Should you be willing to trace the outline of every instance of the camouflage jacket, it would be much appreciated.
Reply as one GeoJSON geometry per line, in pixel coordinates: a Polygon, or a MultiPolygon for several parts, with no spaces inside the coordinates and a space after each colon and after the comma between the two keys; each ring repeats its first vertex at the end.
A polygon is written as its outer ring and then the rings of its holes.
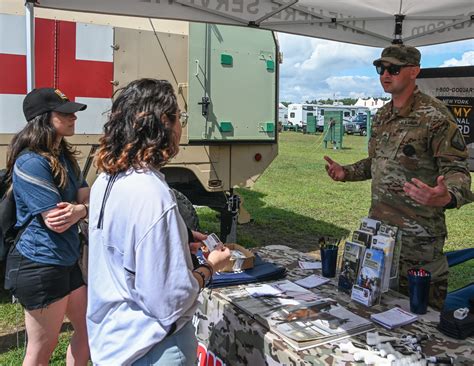
{"type": "Polygon", "coordinates": [[[344,168],[346,175],[345,181],[355,181],[372,179],[372,198],[370,216],[400,227],[405,235],[424,236],[445,236],[446,232],[444,209],[419,204],[406,195],[403,189],[404,183],[416,177],[430,186],[435,186],[437,177],[444,174],[448,190],[455,196],[458,208],[472,200],[470,188],[471,180],[467,161],[468,153],[466,145],[452,115],[443,103],[423,93],[417,89],[404,107],[395,111],[391,102],[382,107],[373,119],[372,134],[369,143],[369,157],[344,168]]]}

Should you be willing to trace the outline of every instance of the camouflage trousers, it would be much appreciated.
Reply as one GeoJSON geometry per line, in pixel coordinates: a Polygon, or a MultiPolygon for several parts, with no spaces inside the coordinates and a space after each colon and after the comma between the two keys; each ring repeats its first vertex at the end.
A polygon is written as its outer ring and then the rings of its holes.
{"type": "Polygon", "coordinates": [[[409,296],[407,271],[412,268],[422,268],[428,270],[431,274],[429,305],[438,310],[442,310],[447,293],[447,289],[449,269],[446,257],[443,253],[443,248],[445,241],[445,237],[416,237],[403,235],[402,240],[402,246],[400,258],[399,287],[399,292],[409,296]]]}

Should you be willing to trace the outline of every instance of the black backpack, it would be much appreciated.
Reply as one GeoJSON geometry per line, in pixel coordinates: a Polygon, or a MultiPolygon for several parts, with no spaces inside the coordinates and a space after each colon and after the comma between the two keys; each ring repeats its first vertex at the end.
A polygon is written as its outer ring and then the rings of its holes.
{"type": "Polygon", "coordinates": [[[16,219],[16,206],[13,191],[9,190],[9,186],[6,181],[7,179],[5,170],[0,170],[0,196],[2,197],[0,201],[0,261],[4,262],[10,248],[15,242],[20,230],[15,229],[16,219]]]}
{"type": "MultiPolygon", "coordinates": [[[[0,262],[4,262],[12,245],[16,244],[24,230],[31,222],[34,216],[33,216],[20,228],[14,228],[17,220],[16,213],[16,205],[13,193],[13,191],[7,182],[7,173],[5,169],[0,170],[0,197],[2,197],[0,201],[0,262]]],[[[23,151],[19,156],[23,154],[23,151]]]]}

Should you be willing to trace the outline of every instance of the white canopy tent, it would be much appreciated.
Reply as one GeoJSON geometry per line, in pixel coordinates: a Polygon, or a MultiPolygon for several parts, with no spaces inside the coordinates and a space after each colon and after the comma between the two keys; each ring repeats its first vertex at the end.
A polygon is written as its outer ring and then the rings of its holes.
{"type": "Polygon", "coordinates": [[[316,0],[126,0],[41,0],[39,6],[59,9],[136,16],[257,27],[270,30],[370,46],[384,47],[394,40],[415,46],[429,45],[473,38],[474,32],[474,0],[316,0]]]}
{"type": "Polygon", "coordinates": [[[252,27],[337,41],[376,47],[384,47],[391,43],[402,43],[419,46],[469,39],[474,38],[474,0],[323,0],[155,0],[40,0],[26,0],[27,15],[26,20],[28,40],[27,51],[27,90],[33,89],[34,71],[34,61],[32,52],[34,40],[33,21],[33,6],[74,11],[87,12],[212,23],[252,27]]]}

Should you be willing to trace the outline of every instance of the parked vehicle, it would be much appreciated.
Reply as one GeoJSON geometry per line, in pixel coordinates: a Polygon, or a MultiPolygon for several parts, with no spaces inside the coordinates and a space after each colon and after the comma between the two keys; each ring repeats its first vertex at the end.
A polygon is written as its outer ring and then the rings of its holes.
{"type": "Polygon", "coordinates": [[[298,130],[297,126],[293,125],[291,122],[287,121],[285,122],[287,123],[283,123],[282,126],[283,131],[296,131],[298,130]]]}
{"type": "MultiPolygon", "coordinates": [[[[82,154],[81,167],[89,185],[95,180],[97,172],[93,164],[93,159],[114,91],[136,78],[149,77],[171,80],[177,95],[180,108],[190,116],[182,134],[179,153],[163,170],[169,185],[184,194],[193,204],[211,207],[221,213],[221,237],[223,241],[235,226],[239,199],[234,193],[234,186],[251,187],[277,155],[278,81],[279,56],[277,39],[272,32],[247,28],[172,21],[164,21],[118,16],[39,9],[35,20],[36,66],[36,87],[56,87],[75,101],[87,104],[89,108],[77,117],[76,134],[70,141],[82,154]],[[242,108],[245,104],[253,108],[242,108]]],[[[26,92],[26,54],[24,2],[16,0],[1,0],[0,13],[0,30],[8,29],[9,37],[0,37],[0,69],[5,71],[0,79],[0,162],[0,169],[4,167],[6,151],[11,138],[25,124],[22,112],[22,102],[26,92]]]]}
{"type": "Polygon", "coordinates": [[[366,136],[367,134],[367,115],[365,114],[358,114],[355,119],[351,122],[346,124],[345,127],[345,132],[348,134],[358,134],[362,136],[366,136]]]}
{"type": "Polygon", "coordinates": [[[355,106],[349,105],[318,105],[317,109],[317,113],[318,119],[317,118],[318,131],[322,132],[324,127],[324,116],[326,111],[340,111],[344,114],[342,116],[343,118],[343,123],[345,127],[347,123],[352,122],[359,114],[363,114],[368,112],[368,108],[364,107],[355,106]]]}
{"type": "Polygon", "coordinates": [[[317,116],[317,105],[313,104],[288,104],[288,121],[298,130],[305,130],[307,124],[307,120],[309,116],[317,116]]]}
{"type": "Polygon", "coordinates": [[[286,107],[281,103],[279,103],[278,112],[278,120],[283,126],[288,123],[288,108],[286,107]]]}

